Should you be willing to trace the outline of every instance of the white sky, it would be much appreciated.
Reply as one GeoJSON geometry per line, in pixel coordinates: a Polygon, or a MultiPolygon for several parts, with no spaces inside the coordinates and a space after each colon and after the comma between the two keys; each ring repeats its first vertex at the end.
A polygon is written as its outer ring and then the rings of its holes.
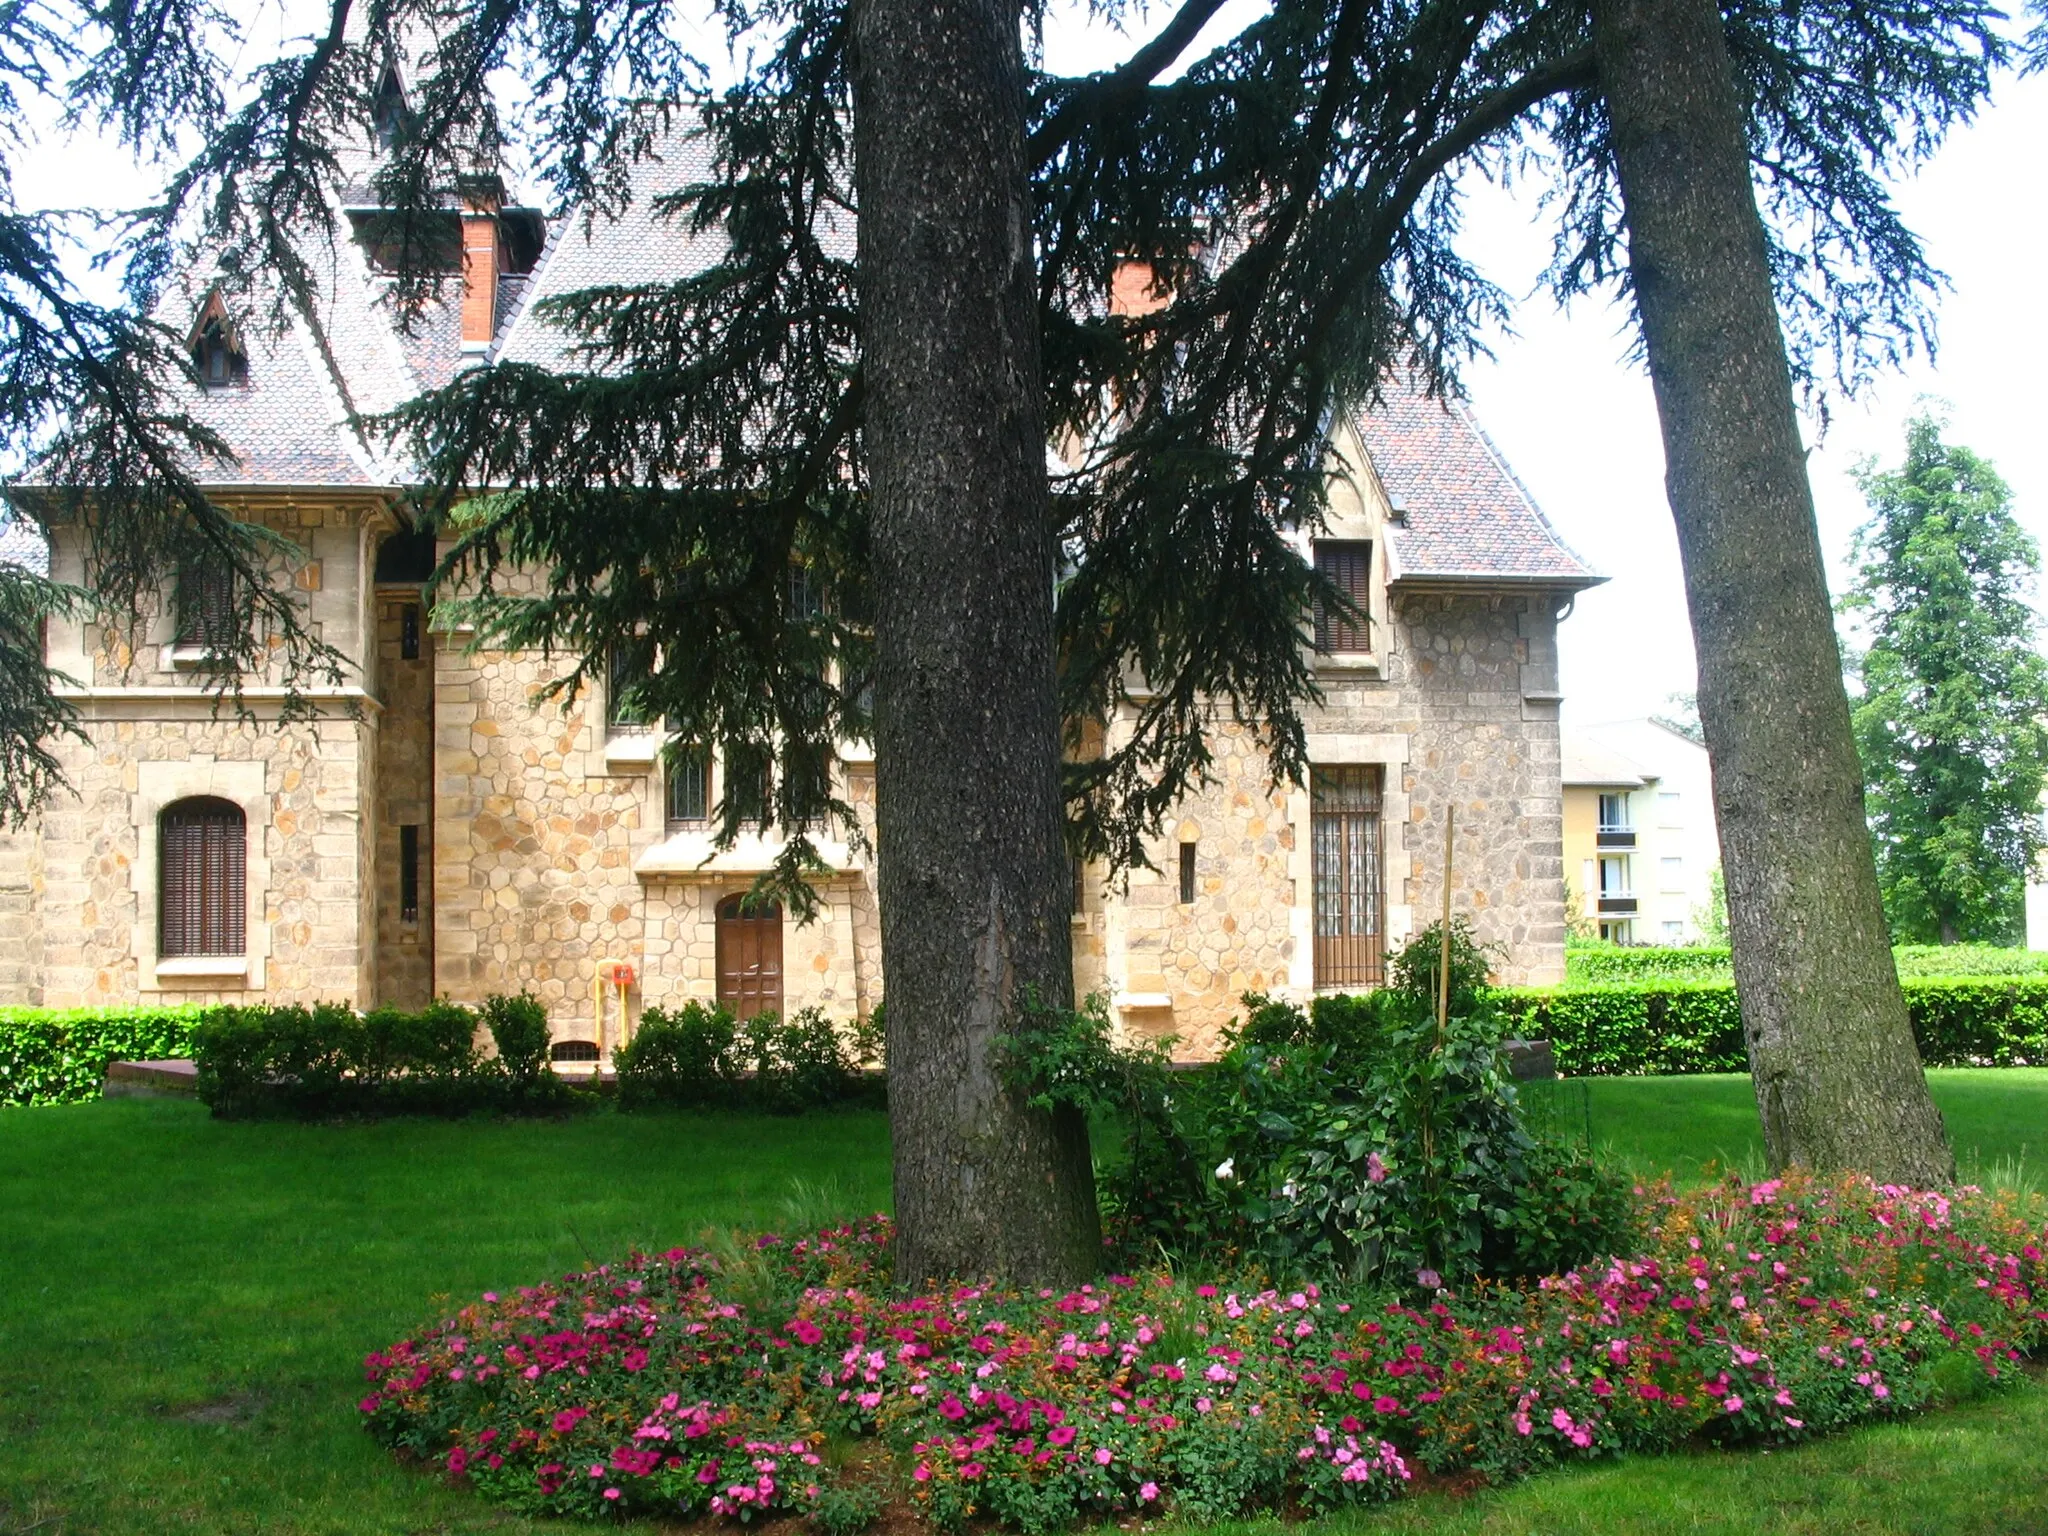
{"type": "MultiPolygon", "coordinates": [[[[1567,717],[1591,720],[1649,713],[1694,684],[1693,660],[1674,534],[1663,490],[1661,446],[1648,377],[1625,362],[1627,320],[1618,308],[1584,301],[1564,312],[1532,289],[1547,249],[1531,193],[1506,194],[1484,187],[1473,200],[1467,248],[1496,282],[1521,297],[1512,331],[1489,338],[1496,357],[1472,367],[1466,381],[1479,417],[1565,538],[1611,581],[1583,595],[1561,633],[1567,717]]],[[[1903,454],[1904,424],[1930,396],[1946,403],[1951,437],[1991,459],[2012,486],[2019,517],[2038,538],[2048,538],[2048,401],[2038,375],[2048,351],[2048,168],[2048,77],[2003,81],[1993,104],[1897,195],[1904,212],[1954,286],[1940,304],[1940,358],[1882,380],[1857,401],[1837,403],[1830,429],[1810,458],[1822,540],[1839,591],[1852,533],[1865,514],[1848,472],[1866,455],[1891,464],[1903,454]]],[[[14,189],[19,207],[133,204],[148,195],[151,181],[104,144],[51,142],[17,160],[14,189]]],[[[1062,73],[1110,66],[1137,45],[1066,0],[1049,18],[1043,61],[1062,73]]],[[[276,46],[282,30],[277,0],[258,0],[240,66],[247,69],[276,46]]],[[[1230,0],[1208,33],[1219,38],[1260,12],[1259,0],[1230,0]]]]}

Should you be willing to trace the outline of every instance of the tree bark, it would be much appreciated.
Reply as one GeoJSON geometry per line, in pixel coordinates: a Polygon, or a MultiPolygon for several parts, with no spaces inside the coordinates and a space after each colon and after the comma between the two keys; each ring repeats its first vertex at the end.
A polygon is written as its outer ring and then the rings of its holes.
{"type": "Polygon", "coordinates": [[[1713,0],[1593,0],[1594,38],[1628,229],[1630,269],[1659,410],[1699,665],[1699,709],[1712,766],[1739,1000],[1768,1156],[1772,1167],[1855,1168],[1884,1180],[1927,1186],[1953,1180],[1953,1160],[1919,1060],[1889,947],[1787,359],[1773,294],[1732,64],[1713,0]]]}
{"type": "Polygon", "coordinates": [[[1031,1110],[995,1075],[992,1047],[1033,991],[1046,1005],[1071,1006],[1070,882],[1064,846],[1053,620],[1055,553],[1048,501],[1019,11],[1002,0],[855,0],[851,14],[861,313],[877,652],[877,833],[900,1282],[994,1274],[1025,1284],[1073,1282],[1100,1267],[1100,1236],[1085,1121],[1031,1110]]]}

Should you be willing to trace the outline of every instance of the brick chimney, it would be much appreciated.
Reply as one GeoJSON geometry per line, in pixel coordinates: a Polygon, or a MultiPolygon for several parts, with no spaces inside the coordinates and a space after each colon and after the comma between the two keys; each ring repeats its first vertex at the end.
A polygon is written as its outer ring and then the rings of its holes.
{"type": "Polygon", "coordinates": [[[1160,285],[1154,267],[1148,262],[1127,259],[1119,262],[1112,272],[1109,299],[1110,314],[1123,317],[1141,317],[1158,311],[1171,302],[1171,292],[1160,285]]]}
{"type": "Polygon", "coordinates": [[[494,205],[468,204],[461,215],[462,243],[462,283],[461,338],[463,352],[487,351],[496,333],[499,277],[508,264],[504,233],[494,205]]]}

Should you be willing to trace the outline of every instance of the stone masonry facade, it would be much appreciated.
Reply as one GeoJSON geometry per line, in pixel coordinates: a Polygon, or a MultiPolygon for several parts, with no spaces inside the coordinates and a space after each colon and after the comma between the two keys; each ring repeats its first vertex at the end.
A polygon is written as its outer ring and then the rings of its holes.
{"type": "MultiPolygon", "coordinates": [[[[71,678],[83,736],[53,744],[69,783],[28,826],[0,834],[0,1005],[95,1006],[214,1000],[409,1006],[529,990],[543,1001],[565,1060],[611,1050],[644,1009],[733,996],[851,1020],[885,996],[875,864],[877,766],[863,744],[842,743],[839,785],[858,822],[825,835],[813,921],[733,910],[781,847],[773,832],[718,848],[690,796],[671,802],[656,734],[613,725],[596,687],[567,703],[540,697],[567,661],[484,649],[425,606],[433,540],[410,530],[406,468],[361,434],[357,415],[388,411],[470,366],[580,366],[542,301],[608,281],[684,278],[718,249],[646,210],[693,163],[689,147],[670,162],[648,161],[628,211],[553,241],[539,209],[470,210],[465,219],[521,238],[478,242],[461,295],[401,335],[380,300],[384,280],[350,247],[322,266],[319,337],[299,319],[242,329],[246,370],[232,387],[168,386],[232,451],[211,495],[294,542],[273,573],[347,674],[290,698],[273,668],[240,679],[240,701],[217,701],[166,600],[132,632],[52,621],[47,660],[71,678]],[[243,836],[236,939],[166,940],[164,851],[203,815],[243,836]]],[[[1208,1052],[1251,990],[1298,999],[1377,981],[1376,961],[1324,965],[1336,932],[1383,957],[1441,909],[1445,811],[1456,808],[1451,903],[1496,950],[1503,979],[1540,982],[1561,976],[1564,917],[1556,627],[1573,594],[1599,580],[1557,536],[1465,409],[1390,374],[1377,398],[1336,419],[1324,525],[1296,535],[1301,555],[1341,577],[1364,616],[1311,654],[1323,697],[1306,715],[1309,784],[1274,785],[1256,733],[1219,715],[1213,727],[1214,772],[1170,816],[1144,870],[1080,870],[1072,923],[1076,992],[1104,995],[1120,1030],[1208,1052]],[[1372,784],[1372,809],[1316,810],[1315,785],[1372,784]]],[[[167,285],[165,323],[181,329],[218,293],[197,271],[167,285]]],[[[52,576],[78,582],[86,566],[72,529],[55,528],[46,551],[52,576]]],[[[1130,703],[1092,728],[1112,743],[1129,727],[1130,703]]]]}

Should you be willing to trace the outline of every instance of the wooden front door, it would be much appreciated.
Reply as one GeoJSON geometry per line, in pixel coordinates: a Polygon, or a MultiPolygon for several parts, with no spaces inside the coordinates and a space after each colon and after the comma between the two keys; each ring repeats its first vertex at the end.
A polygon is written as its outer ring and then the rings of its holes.
{"type": "Polygon", "coordinates": [[[783,1007],[782,970],[782,913],[779,904],[767,904],[743,913],[741,895],[731,895],[717,905],[717,999],[742,1020],[764,1012],[781,1012],[783,1007]]]}

